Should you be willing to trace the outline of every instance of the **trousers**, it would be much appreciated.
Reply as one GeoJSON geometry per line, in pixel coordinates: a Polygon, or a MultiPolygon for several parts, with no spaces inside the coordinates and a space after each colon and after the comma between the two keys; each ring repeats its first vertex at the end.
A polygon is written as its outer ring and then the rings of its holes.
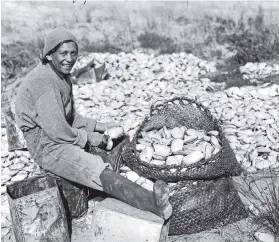
{"type": "Polygon", "coordinates": [[[41,128],[36,135],[24,135],[27,142],[27,146],[35,162],[41,167],[45,170],[57,175],[68,180],[72,181],[96,190],[103,191],[101,183],[99,176],[106,167],[112,168],[110,164],[105,162],[100,156],[94,155],[87,152],[82,148],[76,145],[70,144],[59,144],[52,141],[45,133],[41,128]]]}

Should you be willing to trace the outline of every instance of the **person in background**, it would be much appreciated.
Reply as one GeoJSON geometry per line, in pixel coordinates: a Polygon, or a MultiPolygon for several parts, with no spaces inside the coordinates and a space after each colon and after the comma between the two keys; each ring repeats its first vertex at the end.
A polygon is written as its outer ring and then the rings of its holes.
{"type": "MultiPolygon", "coordinates": [[[[72,85],[70,73],[78,57],[78,45],[76,37],[63,27],[58,27],[46,36],[44,45],[42,62],[37,65],[24,79],[20,87],[16,98],[15,107],[15,117],[17,125],[22,131],[27,144],[27,147],[32,157],[37,164],[44,169],[59,176],[69,180],[97,190],[103,191],[102,183],[100,176],[106,179],[104,170],[112,168],[110,164],[103,161],[102,157],[85,152],[85,148],[88,143],[93,146],[105,146],[110,138],[104,134],[105,131],[117,126],[117,124],[99,122],[91,118],[83,117],[75,111],[72,90],[72,85]]],[[[159,200],[166,196],[165,202],[161,203],[160,207],[156,213],[164,217],[170,217],[170,205],[168,202],[168,192],[166,192],[166,187],[157,185],[159,200]]],[[[120,175],[114,174],[110,171],[110,176],[115,176],[116,181],[120,175]]],[[[125,202],[125,197],[120,195],[120,199],[125,202]]],[[[131,183],[131,192],[133,193],[133,184],[131,183]]]]}

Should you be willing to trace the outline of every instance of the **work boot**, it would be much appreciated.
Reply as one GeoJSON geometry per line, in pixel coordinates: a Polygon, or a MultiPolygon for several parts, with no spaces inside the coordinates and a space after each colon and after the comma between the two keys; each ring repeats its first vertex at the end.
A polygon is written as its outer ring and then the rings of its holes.
{"type": "Polygon", "coordinates": [[[171,216],[172,212],[172,207],[168,200],[169,198],[169,190],[168,185],[164,182],[160,180],[155,182],[153,191],[150,191],[131,181],[127,179],[115,172],[107,168],[100,174],[100,180],[102,184],[103,191],[112,196],[138,209],[151,212],[161,217],[166,220],[171,216]]]}

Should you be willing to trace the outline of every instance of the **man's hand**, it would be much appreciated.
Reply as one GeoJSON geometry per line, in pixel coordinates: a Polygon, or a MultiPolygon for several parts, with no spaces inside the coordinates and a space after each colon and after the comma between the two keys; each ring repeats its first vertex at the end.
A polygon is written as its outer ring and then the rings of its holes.
{"type": "Polygon", "coordinates": [[[88,135],[88,140],[89,144],[96,147],[97,146],[103,145],[102,146],[107,144],[109,139],[109,136],[107,135],[96,132],[89,132],[88,135]]]}
{"type": "Polygon", "coordinates": [[[106,130],[104,134],[108,136],[109,138],[106,148],[107,150],[111,150],[113,147],[113,140],[124,136],[124,129],[121,127],[114,127],[112,128],[111,128],[107,130],[106,130]]]}
{"type": "Polygon", "coordinates": [[[118,123],[97,123],[95,130],[98,130],[100,132],[88,132],[88,141],[91,145],[96,147],[97,146],[101,148],[102,147],[106,148],[106,150],[111,150],[113,147],[113,140],[124,136],[124,130],[122,127],[118,126],[118,123]],[[102,133],[98,133],[101,132],[104,132],[104,134],[100,134],[102,133]]]}
{"type": "Polygon", "coordinates": [[[124,129],[121,127],[112,127],[114,128],[110,128],[106,130],[104,134],[108,135],[110,139],[116,139],[124,136],[124,129]]]}

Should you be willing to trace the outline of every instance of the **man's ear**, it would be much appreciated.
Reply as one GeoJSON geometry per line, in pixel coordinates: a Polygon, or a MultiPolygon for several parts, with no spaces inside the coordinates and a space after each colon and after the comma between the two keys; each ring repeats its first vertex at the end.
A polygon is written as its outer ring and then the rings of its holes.
{"type": "Polygon", "coordinates": [[[51,55],[46,55],[46,57],[48,61],[52,61],[52,59],[51,55]]]}

